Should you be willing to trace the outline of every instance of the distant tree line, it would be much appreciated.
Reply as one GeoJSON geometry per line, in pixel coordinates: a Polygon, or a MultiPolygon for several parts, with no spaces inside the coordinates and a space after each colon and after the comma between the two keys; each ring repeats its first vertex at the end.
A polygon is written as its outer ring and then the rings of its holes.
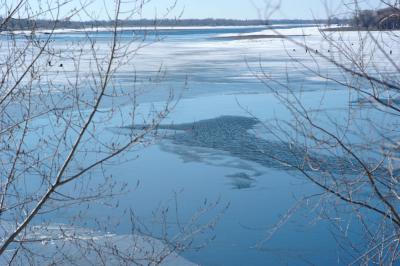
{"type": "Polygon", "coordinates": [[[389,7],[384,9],[376,10],[363,10],[358,12],[354,17],[352,21],[352,26],[363,28],[374,29],[384,29],[388,30],[393,29],[400,29],[400,9],[396,7],[389,7]]]}
{"type": "MultiPolygon", "coordinates": [[[[143,27],[166,26],[247,26],[262,25],[285,24],[328,24],[332,23],[339,24],[344,21],[336,18],[327,20],[301,20],[297,19],[267,20],[245,20],[223,19],[182,19],[178,20],[170,19],[154,20],[150,19],[132,20],[121,20],[119,24],[120,27],[143,27]]],[[[90,21],[79,21],[61,20],[54,24],[54,21],[44,20],[16,19],[11,19],[6,23],[4,24],[2,30],[15,30],[38,29],[48,29],[53,27],[67,29],[74,29],[104,27],[113,27],[113,22],[104,20],[90,21]]]]}

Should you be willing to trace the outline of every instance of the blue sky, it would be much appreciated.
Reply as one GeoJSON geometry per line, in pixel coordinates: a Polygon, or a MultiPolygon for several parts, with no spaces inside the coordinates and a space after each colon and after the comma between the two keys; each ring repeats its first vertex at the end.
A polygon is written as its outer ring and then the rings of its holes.
{"type": "MultiPolygon", "coordinates": [[[[269,17],[274,18],[293,19],[298,18],[303,19],[322,18],[326,18],[328,13],[326,7],[328,5],[329,14],[349,14],[349,8],[343,3],[351,3],[355,0],[317,0],[221,0],[177,0],[177,4],[171,13],[167,17],[172,18],[181,15],[182,18],[222,18],[245,19],[253,19],[269,17]],[[266,2],[271,3],[270,12],[277,3],[281,2],[280,8],[271,14],[268,12],[264,13],[266,2]]],[[[165,16],[167,10],[176,0],[152,0],[152,3],[146,5],[142,13],[142,17],[147,18],[152,18],[156,17],[161,18],[165,16]]],[[[87,10],[95,17],[102,19],[107,19],[107,10],[111,12],[114,0],[84,0],[87,1],[94,1],[87,10]]],[[[375,8],[380,0],[360,0],[363,4],[363,8],[375,8]]],[[[81,0],[72,0],[73,2],[69,7],[85,1],[81,0]]],[[[36,6],[39,0],[32,0],[31,3],[36,6]]],[[[88,16],[82,15],[81,19],[87,19],[88,16]]]]}
{"type": "MultiPolygon", "coordinates": [[[[328,5],[331,12],[338,13],[343,13],[349,10],[338,0],[271,0],[267,1],[261,0],[178,0],[178,9],[184,9],[183,16],[185,18],[194,18],[198,17],[203,18],[209,17],[218,18],[224,18],[247,19],[265,17],[265,9],[266,3],[270,3],[269,11],[275,7],[280,3],[280,8],[271,14],[273,18],[301,18],[326,17],[327,14],[325,6],[328,5]]],[[[363,7],[376,7],[377,0],[364,1],[363,7]]],[[[158,5],[158,10],[169,0],[158,0],[155,6],[158,5]]],[[[355,2],[352,0],[345,0],[345,2],[350,3],[355,2]]],[[[151,12],[151,6],[148,11],[151,12]]]]}

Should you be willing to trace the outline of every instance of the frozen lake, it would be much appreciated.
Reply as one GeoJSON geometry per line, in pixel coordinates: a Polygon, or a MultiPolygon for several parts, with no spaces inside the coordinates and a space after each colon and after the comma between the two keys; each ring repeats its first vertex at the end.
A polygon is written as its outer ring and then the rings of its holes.
{"type": "MultiPolygon", "coordinates": [[[[262,27],[229,28],[160,29],[157,34],[150,33],[145,43],[150,45],[139,50],[134,61],[116,72],[114,78],[122,90],[132,85],[133,80],[137,81],[139,112],[145,113],[154,106],[161,106],[171,91],[182,97],[173,111],[162,123],[160,131],[164,136],[148,146],[128,153],[121,163],[110,165],[106,171],[114,176],[118,182],[127,184],[133,191],[116,197],[108,205],[96,204],[87,209],[83,206],[54,213],[46,218],[53,223],[67,223],[68,219],[83,210],[88,222],[82,226],[95,228],[95,219],[108,219],[115,224],[113,234],[125,235],[130,233],[131,225],[118,222],[126,209],[132,209],[149,230],[157,234],[161,229],[161,225],[154,217],[154,212],[162,206],[175,206],[175,195],[178,203],[178,212],[167,217],[172,235],[177,229],[175,225],[177,215],[182,223],[189,223],[190,218],[204,203],[218,201],[218,205],[205,215],[204,221],[223,212],[212,235],[202,236],[194,242],[211,237],[212,241],[199,250],[189,250],[182,254],[188,261],[201,265],[305,265],[334,265],[343,263],[338,257],[346,259],[347,255],[337,245],[332,226],[327,222],[320,220],[310,201],[308,205],[296,206],[297,199],[320,192],[317,188],[310,184],[296,172],[290,171],[268,157],[268,153],[287,158],[286,146],[264,138],[261,123],[275,118],[288,119],[288,112],[261,81],[255,77],[262,70],[274,79],[286,82],[299,94],[308,108],[322,108],[326,111],[340,114],[353,100],[344,88],[301,68],[294,59],[307,66],[314,66],[315,62],[304,49],[280,38],[236,39],[230,37],[240,35],[276,34],[262,27]],[[296,211],[269,240],[269,233],[285,214],[292,209],[296,211]]],[[[306,40],[309,45],[320,51],[336,52],[333,48],[322,41],[317,27],[294,27],[278,26],[278,30],[300,41],[306,40]]],[[[56,66],[49,76],[54,84],[61,87],[74,73],[68,62],[61,57],[51,62],[56,66]]],[[[55,34],[53,45],[55,50],[62,50],[65,45],[73,46],[86,37],[81,32],[55,34]]],[[[124,130],[129,130],[129,123],[123,128],[113,126],[124,120],[122,115],[110,121],[105,134],[124,134],[124,130]]],[[[340,77],[341,73],[324,61],[320,61],[317,68],[332,77],[340,77]]],[[[122,97],[115,102],[106,102],[102,108],[106,109],[115,103],[128,113],[130,100],[122,97]]],[[[99,43],[108,41],[110,32],[92,33],[99,43]]],[[[141,37],[144,32],[128,30],[123,33],[123,38],[141,37]]],[[[345,42],[356,42],[357,34],[347,33],[345,42]]],[[[394,44],[387,43],[393,51],[400,51],[394,44]]],[[[80,67],[84,74],[86,65],[80,67]]]]}

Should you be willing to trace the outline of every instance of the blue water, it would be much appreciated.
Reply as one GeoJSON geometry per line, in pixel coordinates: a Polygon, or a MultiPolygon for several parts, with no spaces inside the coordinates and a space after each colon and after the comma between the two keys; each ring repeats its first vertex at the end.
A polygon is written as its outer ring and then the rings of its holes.
{"type": "MultiPolygon", "coordinates": [[[[138,71],[138,79],[142,78],[145,92],[138,98],[145,108],[152,104],[159,105],[168,94],[170,88],[175,88],[182,97],[176,108],[164,123],[177,125],[174,130],[190,131],[186,134],[177,133],[178,138],[166,138],[142,149],[131,152],[107,168],[106,173],[111,174],[120,184],[126,183],[130,191],[111,200],[106,199],[89,207],[79,206],[58,212],[47,217],[51,222],[66,222],[71,217],[79,213],[84,226],[97,228],[97,220],[111,221],[113,233],[128,234],[132,225],[125,211],[131,209],[150,232],[156,235],[162,231],[162,223],[156,213],[160,206],[168,206],[175,210],[174,195],[177,195],[178,212],[172,211],[167,215],[168,232],[172,235],[179,232],[176,216],[184,224],[190,223],[191,216],[206,202],[209,210],[197,223],[202,224],[220,215],[214,230],[194,236],[193,248],[183,253],[186,258],[201,265],[305,265],[312,263],[319,265],[334,265],[343,263],[339,258],[343,252],[337,245],[328,222],[317,220],[317,211],[312,208],[315,202],[311,201],[299,207],[268,241],[264,241],[283,215],[295,207],[298,198],[320,192],[317,188],[307,182],[299,175],[263,158],[263,153],[251,152],[258,147],[284,153],[285,147],[273,145],[266,141],[256,142],[255,133],[247,133],[259,122],[249,119],[249,111],[255,114],[262,122],[277,115],[284,119],[288,117],[288,113],[260,81],[254,78],[250,68],[259,66],[261,60],[267,62],[264,68],[283,80],[286,76],[285,70],[291,74],[289,80],[297,90],[304,90],[304,100],[312,103],[321,96],[321,91],[326,89],[329,94],[327,106],[333,108],[346,97],[337,86],[325,81],[309,79],[310,76],[288,65],[289,60],[282,48],[261,49],[269,44],[268,40],[264,43],[254,42],[255,49],[251,49],[252,42],[216,41],[213,37],[219,34],[257,32],[263,28],[247,28],[172,30],[161,30],[149,34],[149,42],[161,36],[163,41],[155,48],[150,47],[144,55],[140,55],[135,67],[138,71]],[[147,76],[155,75],[161,60],[166,70],[166,78],[156,85],[145,82],[147,76]],[[196,131],[191,131],[192,122],[199,122],[202,127],[196,131]],[[226,121],[220,117],[230,117],[229,126],[221,126],[226,121]],[[208,242],[203,248],[194,249],[204,241],[208,242]],[[217,207],[211,207],[209,203],[218,201],[217,207]]],[[[55,44],[72,43],[85,37],[82,33],[58,34],[54,36],[55,44]]],[[[122,89],[133,80],[131,75],[123,71],[116,74],[115,78],[122,89]]],[[[120,36],[127,39],[144,35],[144,31],[126,31],[120,36]]],[[[102,32],[92,34],[97,40],[107,42],[111,33],[102,32]]],[[[105,134],[123,134],[123,130],[119,132],[111,124],[105,134]]],[[[126,99],[119,99],[121,106],[130,102],[126,99]]]]}

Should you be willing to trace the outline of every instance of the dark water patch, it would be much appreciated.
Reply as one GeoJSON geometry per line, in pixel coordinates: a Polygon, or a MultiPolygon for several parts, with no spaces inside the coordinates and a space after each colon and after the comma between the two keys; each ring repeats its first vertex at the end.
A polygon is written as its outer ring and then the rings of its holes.
{"type": "MultiPolygon", "coordinates": [[[[237,116],[221,116],[221,117],[194,122],[175,125],[159,125],[158,130],[171,130],[175,133],[166,135],[165,138],[171,140],[175,147],[166,149],[167,151],[176,153],[180,155],[184,158],[189,158],[192,160],[200,159],[197,152],[198,148],[205,148],[223,152],[231,156],[247,161],[253,162],[268,168],[275,168],[288,170],[294,168],[290,166],[297,166],[308,171],[312,171],[316,169],[331,173],[342,174],[357,173],[360,169],[354,166],[354,164],[349,158],[319,154],[314,154],[306,150],[305,147],[298,146],[285,142],[261,138],[250,132],[260,121],[254,118],[237,116]],[[313,166],[307,163],[305,157],[309,161],[313,162],[313,166]],[[185,147],[182,152],[181,147],[185,147]]],[[[133,127],[135,129],[142,129],[146,127],[145,125],[138,125],[133,127]]]]}
{"type": "Polygon", "coordinates": [[[238,189],[240,190],[245,189],[249,189],[255,186],[256,181],[253,177],[246,173],[241,172],[239,173],[232,174],[230,175],[226,175],[226,177],[230,179],[230,184],[231,184],[233,189],[238,189]]]}

